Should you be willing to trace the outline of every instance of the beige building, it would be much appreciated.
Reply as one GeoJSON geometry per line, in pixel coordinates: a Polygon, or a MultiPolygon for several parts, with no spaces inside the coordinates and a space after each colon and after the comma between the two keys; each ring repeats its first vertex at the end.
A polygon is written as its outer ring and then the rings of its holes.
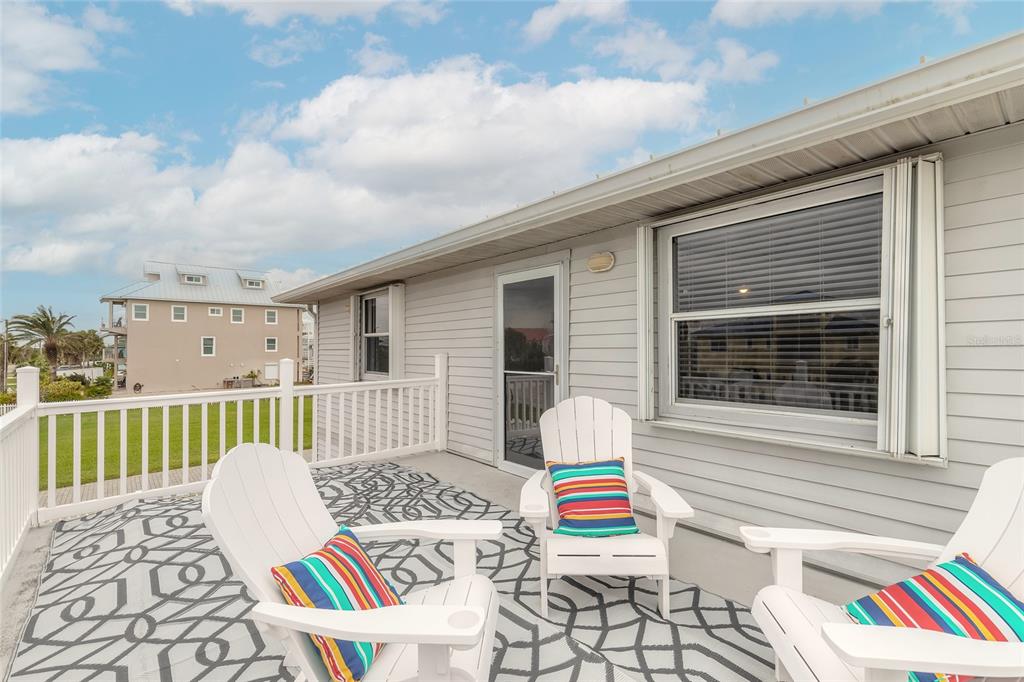
{"type": "Polygon", "coordinates": [[[150,261],[145,263],[143,280],[128,285],[100,298],[108,304],[109,318],[103,329],[113,338],[113,344],[105,350],[104,360],[116,363],[117,382],[128,390],[141,393],[185,391],[278,383],[280,359],[295,359],[297,375],[301,376],[302,307],[272,302],[276,288],[266,272],[150,261]]]}

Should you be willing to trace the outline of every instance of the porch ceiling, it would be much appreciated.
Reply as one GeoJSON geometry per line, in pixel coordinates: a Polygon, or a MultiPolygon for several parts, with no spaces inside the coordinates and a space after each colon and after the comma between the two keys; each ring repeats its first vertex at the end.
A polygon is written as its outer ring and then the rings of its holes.
{"type": "Polygon", "coordinates": [[[882,82],[623,171],[501,215],[279,294],[274,300],[290,303],[310,303],[374,286],[535,247],[622,224],[662,218],[691,208],[764,191],[789,183],[870,162],[946,140],[1024,121],[1024,32],[924,66],[882,82]]]}

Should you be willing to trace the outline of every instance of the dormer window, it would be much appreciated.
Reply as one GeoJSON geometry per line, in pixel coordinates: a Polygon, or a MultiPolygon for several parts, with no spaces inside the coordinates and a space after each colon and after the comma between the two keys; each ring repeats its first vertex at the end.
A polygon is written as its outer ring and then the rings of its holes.
{"type": "Polygon", "coordinates": [[[263,280],[257,279],[245,279],[244,284],[245,288],[254,289],[263,289],[263,280]]]}
{"type": "Polygon", "coordinates": [[[182,277],[182,282],[185,284],[197,285],[201,285],[205,284],[205,276],[201,275],[193,274],[184,274],[182,277]]]}

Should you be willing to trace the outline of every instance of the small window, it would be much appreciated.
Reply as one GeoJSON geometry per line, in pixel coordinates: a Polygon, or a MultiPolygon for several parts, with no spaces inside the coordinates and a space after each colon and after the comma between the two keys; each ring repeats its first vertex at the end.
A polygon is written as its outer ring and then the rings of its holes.
{"type": "Polygon", "coordinates": [[[145,304],[136,303],[132,305],[132,321],[148,321],[149,305],[145,304]]]}
{"type": "Polygon", "coordinates": [[[361,332],[363,373],[373,375],[387,375],[389,371],[389,348],[390,342],[389,319],[389,304],[388,293],[385,291],[361,296],[361,332]]]}
{"type": "Polygon", "coordinates": [[[244,323],[244,309],[240,308],[232,308],[230,312],[231,312],[231,323],[236,324],[240,324],[244,323]]]}
{"type": "Polygon", "coordinates": [[[278,322],[278,315],[276,310],[269,309],[265,311],[265,323],[271,325],[276,325],[278,322]]]}
{"type": "Polygon", "coordinates": [[[263,280],[255,279],[245,279],[244,282],[246,288],[255,289],[263,289],[263,280]]]}
{"type": "Polygon", "coordinates": [[[197,285],[201,285],[205,283],[205,278],[201,275],[195,275],[187,274],[183,276],[182,281],[186,284],[197,285]]]}
{"type": "Polygon", "coordinates": [[[172,305],[171,310],[171,320],[177,322],[183,322],[187,321],[187,307],[183,305],[172,305]]]}
{"type": "Polygon", "coordinates": [[[215,356],[215,337],[211,336],[201,337],[201,356],[206,357],[211,357],[215,356]]]}
{"type": "Polygon", "coordinates": [[[277,352],[278,346],[276,337],[265,337],[265,352],[277,352]]]}
{"type": "Polygon", "coordinates": [[[208,312],[209,316],[218,317],[223,317],[223,309],[220,307],[209,307],[208,312]]]}

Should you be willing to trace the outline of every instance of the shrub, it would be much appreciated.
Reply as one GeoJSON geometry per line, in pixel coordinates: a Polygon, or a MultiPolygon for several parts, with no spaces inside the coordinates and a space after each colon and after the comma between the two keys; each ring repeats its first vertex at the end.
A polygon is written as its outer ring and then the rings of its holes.
{"type": "Polygon", "coordinates": [[[112,378],[108,376],[102,376],[93,380],[91,384],[85,391],[87,398],[103,398],[112,395],[113,382],[112,378]]]}
{"type": "Polygon", "coordinates": [[[74,373],[64,376],[65,378],[78,383],[85,387],[90,386],[90,380],[85,374],[81,373],[74,373]]]}
{"type": "Polygon", "coordinates": [[[64,378],[60,378],[55,381],[49,383],[42,388],[42,402],[55,402],[79,400],[83,398],[83,387],[80,383],[64,378]]]}
{"type": "Polygon", "coordinates": [[[0,405],[7,405],[16,403],[16,395],[14,392],[4,391],[0,391],[0,405]]]}

